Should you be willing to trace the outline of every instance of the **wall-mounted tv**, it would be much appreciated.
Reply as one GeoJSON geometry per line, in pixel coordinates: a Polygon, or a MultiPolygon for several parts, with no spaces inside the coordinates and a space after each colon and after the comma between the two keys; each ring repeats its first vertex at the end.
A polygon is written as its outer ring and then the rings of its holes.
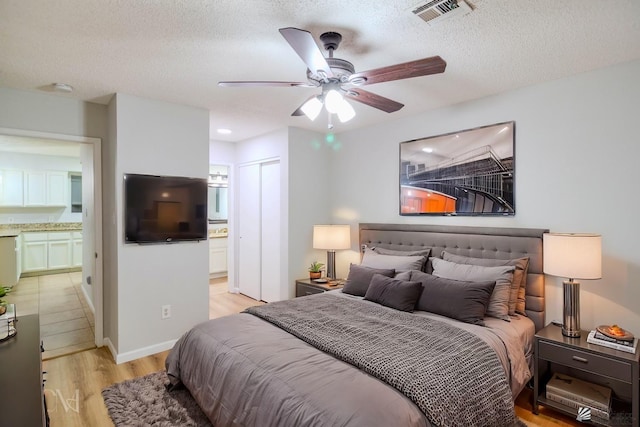
{"type": "Polygon", "coordinates": [[[131,174],[124,174],[124,209],[125,243],[170,243],[184,241],[207,240],[207,179],[196,178],[131,174]]]}

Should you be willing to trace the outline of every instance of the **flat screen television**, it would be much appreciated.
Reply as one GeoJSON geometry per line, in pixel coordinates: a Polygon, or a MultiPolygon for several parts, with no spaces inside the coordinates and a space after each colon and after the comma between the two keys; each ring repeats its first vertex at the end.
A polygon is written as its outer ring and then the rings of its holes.
{"type": "Polygon", "coordinates": [[[124,174],[125,243],[170,243],[184,241],[206,240],[208,223],[207,216],[207,193],[208,185],[206,179],[168,176],[159,176],[135,174],[124,174]]]}

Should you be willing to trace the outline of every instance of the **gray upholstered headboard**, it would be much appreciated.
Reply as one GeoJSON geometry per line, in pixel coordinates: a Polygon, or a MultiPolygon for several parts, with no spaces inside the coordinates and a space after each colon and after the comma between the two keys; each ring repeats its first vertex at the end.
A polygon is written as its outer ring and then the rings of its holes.
{"type": "Polygon", "coordinates": [[[526,313],[536,325],[536,332],[545,326],[545,304],[544,293],[545,287],[543,270],[542,235],[549,230],[540,229],[446,226],[403,224],[386,224],[362,223],[359,227],[359,236],[360,246],[375,246],[399,250],[416,250],[422,247],[431,247],[433,256],[438,256],[443,250],[460,255],[483,258],[504,259],[520,258],[526,256],[530,258],[526,291],[526,313]]]}

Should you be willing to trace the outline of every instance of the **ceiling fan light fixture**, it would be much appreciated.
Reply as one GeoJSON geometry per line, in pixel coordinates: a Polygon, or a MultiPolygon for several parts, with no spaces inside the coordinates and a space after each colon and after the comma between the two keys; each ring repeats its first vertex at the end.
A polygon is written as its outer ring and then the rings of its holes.
{"type": "Polygon", "coordinates": [[[301,110],[310,120],[314,121],[319,114],[321,110],[323,105],[321,101],[317,97],[313,97],[306,102],[301,108],[301,110]]]}
{"type": "Polygon", "coordinates": [[[341,94],[337,90],[331,89],[326,93],[325,98],[325,106],[328,112],[336,114],[340,111],[344,99],[341,94]]]}
{"type": "Polygon", "coordinates": [[[362,76],[359,76],[355,77],[350,77],[348,80],[349,83],[356,86],[364,85],[366,83],[367,79],[367,78],[362,76]]]}
{"type": "Polygon", "coordinates": [[[342,123],[344,123],[350,120],[355,117],[355,111],[353,108],[347,101],[343,99],[343,101],[337,114],[339,119],[342,123]]]}

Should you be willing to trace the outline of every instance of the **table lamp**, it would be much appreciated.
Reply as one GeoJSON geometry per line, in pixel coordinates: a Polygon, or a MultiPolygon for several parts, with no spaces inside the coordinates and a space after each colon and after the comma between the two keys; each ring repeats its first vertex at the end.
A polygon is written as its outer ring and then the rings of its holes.
{"type": "Polygon", "coordinates": [[[596,234],[580,234],[546,233],[543,236],[543,249],[544,273],[555,276],[570,278],[563,282],[563,317],[562,334],[568,337],[580,337],[580,312],[579,301],[580,283],[574,279],[601,279],[601,236],[596,234]]]}
{"type": "Polygon", "coordinates": [[[349,249],[351,245],[350,242],[350,225],[314,225],[313,230],[313,249],[323,249],[327,250],[327,277],[331,280],[336,280],[335,263],[335,250],[344,249],[349,249]]]}

